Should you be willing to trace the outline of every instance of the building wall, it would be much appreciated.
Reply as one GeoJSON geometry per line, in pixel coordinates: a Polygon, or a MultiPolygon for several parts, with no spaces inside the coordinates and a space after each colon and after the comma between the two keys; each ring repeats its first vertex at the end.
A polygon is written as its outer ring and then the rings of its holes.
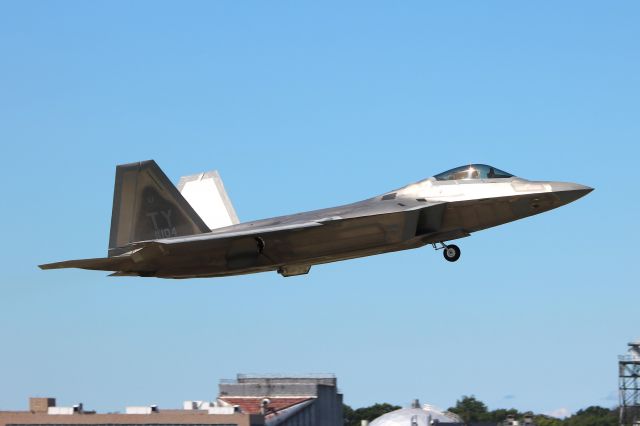
{"type": "Polygon", "coordinates": [[[337,388],[337,379],[334,377],[320,377],[316,378],[304,377],[297,378],[295,377],[255,377],[239,375],[237,379],[233,381],[222,381],[219,385],[219,391],[221,396],[229,395],[230,396],[316,396],[318,391],[318,386],[324,386],[337,388]]]}
{"type": "Polygon", "coordinates": [[[111,426],[126,425],[169,426],[189,425],[194,426],[260,426],[264,425],[264,417],[260,415],[240,414],[242,413],[221,415],[195,411],[189,412],[184,412],[179,409],[172,412],[160,412],[147,415],[125,414],[85,414],[63,415],[50,415],[42,413],[18,412],[0,412],[0,426],[19,425],[60,425],[64,426],[97,425],[107,425],[111,426]]]}
{"type": "Polygon", "coordinates": [[[238,374],[237,379],[233,382],[240,383],[248,383],[268,385],[273,383],[282,384],[298,384],[302,383],[313,384],[321,384],[329,386],[337,386],[337,379],[331,376],[323,377],[269,377],[253,376],[241,374],[238,374]]]}
{"type": "Polygon", "coordinates": [[[313,404],[316,408],[317,412],[316,417],[316,425],[338,426],[342,426],[344,421],[342,405],[342,395],[337,392],[337,388],[333,386],[318,385],[318,398],[313,404]]]}
{"type": "Polygon", "coordinates": [[[338,393],[336,377],[269,378],[255,377],[246,377],[238,374],[238,379],[232,382],[226,381],[221,382],[219,386],[220,395],[221,399],[236,397],[264,398],[305,397],[313,398],[313,402],[296,413],[288,417],[280,419],[276,416],[269,416],[267,423],[271,426],[344,426],[342,403],[342,394],[338,393]]]}
{"type": "Polygon", "coordinates": [[[336,388],[332,386],[319,385],[317,388],[317,398],[309,405],[293,416],[281,422],[274,422],[273,425],[282,426],[343,426],[344,422],[342,404],[342,395],[338,393],[336,388]]]}
{"type": "Polygon", "coordinates": [[[315,396],[317,392],[317,384],[295,383],[284,384],[280,383],[220,383],[219,388],[220,396],[237,396],[258,397],[281,396],[315,396]]]}
{"type": "Polygon", "coordinates": [[[320,424],[316,422],[317,412],[315,404],[311,404],[302,410],[294,416],[288,419],[283,422],[277,422],[273,423],[273,426],[314,426],[320,424]]]}

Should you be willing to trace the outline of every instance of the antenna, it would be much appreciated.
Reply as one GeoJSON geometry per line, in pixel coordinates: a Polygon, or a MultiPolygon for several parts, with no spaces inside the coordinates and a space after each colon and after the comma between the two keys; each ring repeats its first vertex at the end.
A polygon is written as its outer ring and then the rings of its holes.
{"type": "Polygon", "coordinates": [[[629,348],[627,354],[619,356],[619,384],[620,406],[620,426],[635,426],[640,424],[640,339],[639,341],[628,343],[629,348]]]}

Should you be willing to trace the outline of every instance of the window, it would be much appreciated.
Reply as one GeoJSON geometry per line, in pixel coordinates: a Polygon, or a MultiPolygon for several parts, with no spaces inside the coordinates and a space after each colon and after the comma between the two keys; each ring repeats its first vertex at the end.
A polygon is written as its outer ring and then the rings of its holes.
{"type": "Polygon", "coordinates": [[[435,179],[439,181],[462,180],[496,179],[510,178],[514,176],[509,173],[505,172],[492,166],[481,164],[473,164],[469,165],[461,166],[447,171],[434,176],[435,179]]]}

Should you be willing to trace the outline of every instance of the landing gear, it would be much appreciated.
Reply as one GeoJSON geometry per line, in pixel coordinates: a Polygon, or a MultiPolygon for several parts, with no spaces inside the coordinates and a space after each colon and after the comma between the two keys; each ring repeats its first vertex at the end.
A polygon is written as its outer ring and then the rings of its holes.
{"type": "Polygon", "coordinates": [[[460,257],[461,251],[459,247],[453,244],[447,245],[443,242],[439,242],[440,246],[439,248],[434,242],[432,245],[435,250],[443,249],[443,254],[445,259],[450,262],[456,262],[460,257]]]}
{"type": "Polygon", "coordinates": [[[446,246],[443,252],[445,259],[450,262],[454,262],[458,260],[460,258],[461,252],[458,246],[454,245],[449,245],[447,246],[446,246]]]}

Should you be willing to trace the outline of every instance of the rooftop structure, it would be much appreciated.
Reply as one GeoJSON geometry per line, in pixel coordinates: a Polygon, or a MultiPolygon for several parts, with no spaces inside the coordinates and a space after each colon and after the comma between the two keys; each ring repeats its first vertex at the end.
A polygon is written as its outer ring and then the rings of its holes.
{"type": "Polygon", "coordinates": [[[304,425],[315,426],[343,426],[342,395],[337,388],[337,379],[332,375],[280,376],[272,376],[239,374],[234,380],[224,380],[220,382],[218,400],[226,404],[238,406],[243,412],[261,414],[265,416],[265,425],[294,426],[304,425]]]}
{"type": "Polygon", "coordinates": [[[499,426],[535,426],[534,418],[532,413],[526,413],[522,419],[518,420],[515,415],[507,415],[507,418],[499,426]]]}
{"type": "Polygon", "coordinates": [[[430,426],[435,424],[450,425],[463,425],[462,421],[458,416],[453,413],[441,410],[429,404],[420,405],[419,401],[415,399],[410,408],[404,408],[387,413],[371,422],[369,426],[430,426]]]}

